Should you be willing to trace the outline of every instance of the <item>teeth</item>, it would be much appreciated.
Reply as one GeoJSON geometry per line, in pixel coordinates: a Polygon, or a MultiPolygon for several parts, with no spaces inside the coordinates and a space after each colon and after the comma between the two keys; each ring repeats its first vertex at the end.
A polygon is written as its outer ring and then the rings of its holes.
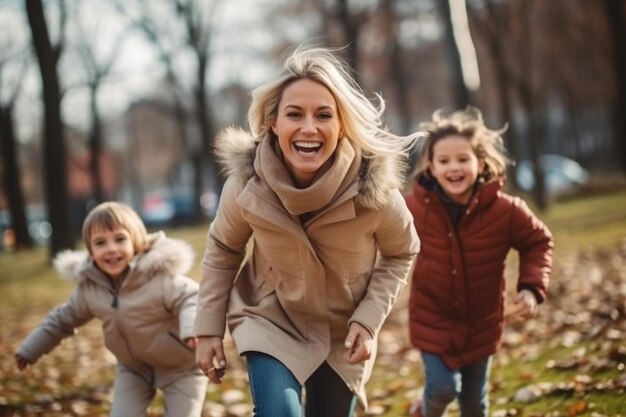
{"type": "Polygon", "coordinates": [[[298,147],[307,148],[312,149],[321,147],[321,143],[317,142],[305,142],[297,141],[299,142],[294,142],[294,145],[298,147]]]}

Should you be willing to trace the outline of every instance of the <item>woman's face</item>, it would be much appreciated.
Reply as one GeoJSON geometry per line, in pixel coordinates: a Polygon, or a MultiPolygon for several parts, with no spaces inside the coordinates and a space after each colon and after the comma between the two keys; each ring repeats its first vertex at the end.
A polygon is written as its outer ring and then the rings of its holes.
{"type": "Polygon", "coordinates": [[[341,128],[336,101],[333,95],[323,84],[307,79],[302,79],[292,83],[284,89],[278,108],[276,120],[272,126],[272,130],[278,138],[279,145],[284,157],[284,161],[296,185],[301,189],[311,184],[316,173],[332,155],[337,147],[341,128]]]}
{"type": "Polygon", "coordinates": [[[432,148],[432,159],[430,163],[430,170],[448,197],[460,204],[467,204],[472,194],[474,185],[479,175],[484,169],[484,161],[478,159],[469,140],[463,136],[454,134],[438,140],[432,148]]]}

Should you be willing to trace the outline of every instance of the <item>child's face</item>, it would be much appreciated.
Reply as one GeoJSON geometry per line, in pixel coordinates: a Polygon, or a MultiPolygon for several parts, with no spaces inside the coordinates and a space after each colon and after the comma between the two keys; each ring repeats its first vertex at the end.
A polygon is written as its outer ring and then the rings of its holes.
{"type": "Polygon", "coordinates": [[[484,169],[484,161],[478,159],[473,149],[470,141],[464,137],[459,135],[450,135],[437,141],[433,147],[432,152],[432,159],[430,162],[430,170],[433,175],[441,186],[448,197],[460,204],[467,204],[471,196],[473,190],[473,186],[479,175],[484,169]]]}
{"type": "Polygon", "coordinates": [[[117,228],[112,230],[100,229],[97,228],[92,231],[89,242],[92,257],[99,269],[113,279],[118,279],[122,277],[134,255],[134,249],[131,237],[127,230],[123,228],[117,228]]]}

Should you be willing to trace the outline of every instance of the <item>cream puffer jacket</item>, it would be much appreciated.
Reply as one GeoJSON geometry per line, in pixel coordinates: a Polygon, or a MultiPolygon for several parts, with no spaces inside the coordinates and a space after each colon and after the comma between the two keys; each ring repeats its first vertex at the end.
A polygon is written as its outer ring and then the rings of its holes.
{"type": "Polygon", "coordinates": [[[16,352],[30,363],[35,363],[40,357],[55,348],[64,338],[74,335],[76,329],[96,317],[101,321],[106,346],[115,356],[119,362],[149,379],[153,378],[156,371],[164,379],[169,374],[174,378],[182,372],[192,371],[196,368],[194,352],[184,344],[183,339],[193,336],[193,324],[195,317],[198,285],[196,281],[184,275],[192,265],[194,256],[192,248],[182,241],[165,237],[164,233],[160,232],[149,236],[153,243],[148,251],[138,255],[131,261],[130,268],[119,289],[115,289],[110,279],[97,268],[86,251],[68,251],[60,253],[55,259],[54,264],[61,276],[75,282],[76,286],[66,302],[52,310],[37,328],[32,332],[16,352]]]}

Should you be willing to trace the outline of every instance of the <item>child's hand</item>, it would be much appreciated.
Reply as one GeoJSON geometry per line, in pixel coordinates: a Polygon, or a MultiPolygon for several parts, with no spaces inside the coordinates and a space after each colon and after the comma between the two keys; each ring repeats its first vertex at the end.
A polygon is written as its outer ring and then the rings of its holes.
{"type": "Polygon", "coordinates": [[[517,295],[514,300],[514,304],[511,309],[510,314],[517,316],[524,319],[531,318],[535,316],[537,312],[537,301],[535,295],[529,290],[521,290],[517,295]]]}
{"type": "Polygon", "coordinates": [[[18,354],[15,354],[15,358],[17,366],[19,370],[24,370],[29,364],[29,362],[24,358],[18,354]]]}
{"type": "Polygon", "coordinates": [[[183,341],[190,349],[195,350],[197,346],[197,338],[195,337],[188,337],[190,338],[185,338],[183,341]]]}
{"type": "Polygon", "coordinates": [[[347,362],[351,364],[355,364],[363,362],[371,357],[373,340],[371,335],[367,329],[357,322],[351,322],[349,332],[345,340],[345,344],[346,352],[344,357],[347,362]]]}

